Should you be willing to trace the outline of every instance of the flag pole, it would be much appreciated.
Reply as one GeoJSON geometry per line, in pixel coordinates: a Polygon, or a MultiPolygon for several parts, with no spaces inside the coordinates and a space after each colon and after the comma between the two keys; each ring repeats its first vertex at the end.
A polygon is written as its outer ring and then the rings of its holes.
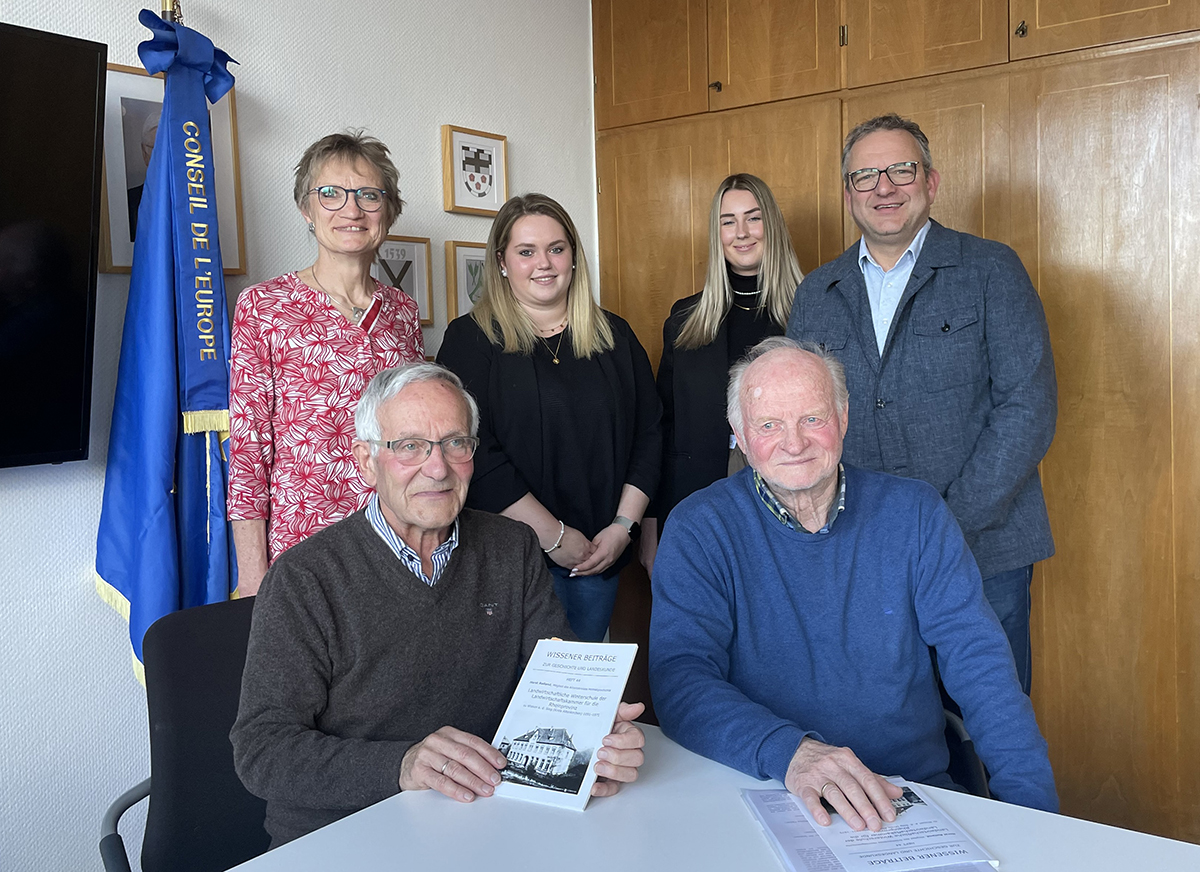
{"type": "Polygon", "coordinates": [[[160,16],[162,20],[182,25],[183,21],[181,6],[179,0],[161,0],[161,11],[160,16]]]}

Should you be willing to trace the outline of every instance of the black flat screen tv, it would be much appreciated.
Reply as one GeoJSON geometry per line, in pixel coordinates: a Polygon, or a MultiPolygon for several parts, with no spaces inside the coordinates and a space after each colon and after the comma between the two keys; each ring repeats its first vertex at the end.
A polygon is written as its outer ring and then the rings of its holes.
{"type": "Polygon", "coordinates": [[[0,468],[86,459],[88,453],[99,232],[107,45],[0,23],[0,468]]]}

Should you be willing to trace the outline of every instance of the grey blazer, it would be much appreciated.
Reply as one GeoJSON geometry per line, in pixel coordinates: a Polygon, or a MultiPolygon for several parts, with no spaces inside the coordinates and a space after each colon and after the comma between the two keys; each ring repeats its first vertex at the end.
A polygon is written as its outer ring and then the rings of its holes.
{"type": "Polygon", "coordinates": [[[817,342],[838,357],[845,367],[850,395],[849,426],[842,456],[849,464],[928,481],[942,494],[957,519],[984,578],[1052,556],[1054,548],[1037,466],[1053,441],[1057,412],[1057,387],[1048,331],[1041,302],[1015,252],[1003,244],[953,231],[933,222],[893,319],[882,356],[878,351],[865,284],[858,262],[859,243],[804,278],[797,292],[786,335],[817,342]]]}

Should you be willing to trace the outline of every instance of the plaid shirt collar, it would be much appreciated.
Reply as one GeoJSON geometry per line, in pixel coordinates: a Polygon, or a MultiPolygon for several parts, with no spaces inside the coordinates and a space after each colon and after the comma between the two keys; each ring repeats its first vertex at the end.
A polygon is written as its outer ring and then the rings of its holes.
{"type": "MultiPolygon", "coordinates": [[[[768,485],[756,470],[753,473],[754,486],[761,500],[774,517],[788,528],[794,531],[809,533],[804,527],[793,519],[788,511],[780,502],[770,490],[768,485]]],[[[845,493],[846,485],[843,465],[839,462],[838,469],[838,480],[837,497],[834,508],[830,513],[824,526],[813,535],[829,533],[833,524],[837,517],[845,508],[845,493]]]]}
{"type": "Polygon", "coordinates": [[[399,537],[383,517],[377,494],[373,492],[366,508],[366,516],[372,527],[392,551],[411,572],[431,587],[436,584],[447,564],[453,551],[458,545],[459,522],[456,517],[447,541],[435,549],[431,556],[433,567],[432,578],[424,575],[420,555],[399,537]]]}

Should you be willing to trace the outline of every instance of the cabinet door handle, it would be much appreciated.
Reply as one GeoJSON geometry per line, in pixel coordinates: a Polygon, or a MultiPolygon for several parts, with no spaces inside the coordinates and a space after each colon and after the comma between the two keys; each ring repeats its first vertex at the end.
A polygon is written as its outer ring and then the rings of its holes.
{"type": "Polygon", "coordinates": [[[722,91],[722,83],[720,80],[709,83],[708,87],[714,90],[718,93],[722,91]]]}
{"type": "Polygon", "coordinates": [[[1028,30],[1025,20],[1022,20],[1013,33],[1019,38],[1023,38],[1027,36],[1028,30]]]}

